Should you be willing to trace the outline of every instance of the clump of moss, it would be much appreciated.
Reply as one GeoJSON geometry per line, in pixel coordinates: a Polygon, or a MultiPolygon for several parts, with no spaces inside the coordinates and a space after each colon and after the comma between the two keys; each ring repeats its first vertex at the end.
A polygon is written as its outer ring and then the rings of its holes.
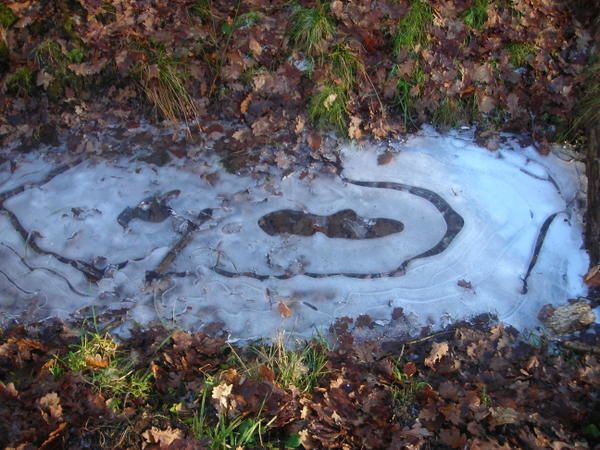
{"type": "Polygon", "coordinates": [[[407,14],[399,22],[394,34],[393,43],[394,54],[398,54],[401,49],[413,49],[418,45],[424,45],[427,41],[427,26],[433,21],[433,11],[430,5],[420,0],[413,1],[407,14]]]}
{"type": "Polygon", "coordinates": [[[518,43],[510,43],[507,47],[509,54],[509,59],[511,64],[515,67],[521,67],[525,65],[529,60],[533,56],[535,48],[532,44],[528,43],[518,43]]]}
{"type": "Polygon", "coordinates": [[[0,25],[5,28],[9,28],[11,26],[17,21],[17,17],[11,9],[7,6],[3,4],[0,4],[0,25]]]}
{"type": "Polygon", "coordinates": [[[466,10],[464,17],[464,21],[466,25],[473,29],[481,30],[484,26],[488,19],[488,15],[487,10],[489,5],[487,0],[473,0],[472,6],[466,10]]]}
{"type": "Polygon", "coordinates": [[[6,89],[9,94],[15,95],[19,96],[28,95],[32,92],[33,86],[33,75],[31,71],[28,67],[21,67],[8,77],[6,83],[6,89]]]}

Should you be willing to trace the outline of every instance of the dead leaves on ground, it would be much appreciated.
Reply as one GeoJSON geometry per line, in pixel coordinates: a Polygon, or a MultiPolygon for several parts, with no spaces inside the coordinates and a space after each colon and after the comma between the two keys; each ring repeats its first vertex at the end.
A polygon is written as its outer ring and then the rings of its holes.
{"type": "MultiPolygon", "coordinates": [[[[11,124],[0,122],[8,138],[23,128],[13,125],[14,117],[37,114],[42,118],[69,128],[83,120],[97,120],[107,108],[118,117],[139,115],[139,82],[135,75],[145,66],[156,68],[159,61],[171,61],[186,92],[190,94],[202,124],[219,115],[229,121],[241,121],[251,130],[249,147],[264,145],[277,138],[281,143],[298,142],[318,149],[315,139],[304,136],[298,118],[305,116],[307,101],[327,79],[327,61],[306,72],[307,59],[290,46],[288,38],[292,5],[287,2],[258,3],[223,0],[209,2],[130,0],[121,1],[39,2],[12,0],[3,3],[16,15],[17,21],[2,32],[8,47],[5,72],[0,74],[0,83],[6,90],[10,80],[21,68],[31,71],[34,86],[19,89],[25,98],[6,97],[1,117],[11,117],[11,124]],[[53,64],[44,64],[38,50],[49,42],[56,42],[60,50],[53,64]]],[[[490,1],[486,9],[487,19],[481,28],[468,27],[465,19],[472,2],[433,0],[428,3],[434,12],[432,23],[426,25],[426,43],[392,53],[392,41],[398,25],[411,9],[411,1],[384,0],[375,7],[366,3],[332,1],[330,15],[335,24],[334,42],[343,42],[357,50],[363,70],[349,92],[347,134],[355,140],[368,135],[380,138],[404,132],[407,124],[398,108],[398,83],[408,82],[410,121],[416,124],[433,119],[439,110],[450,106],[454,115],[464,114],[458,110],[471,108],[479,121],[498,122],[499,128],[531,129],[542,141],[558,121],[569,121],[592,42],[589,11],[580,11],[572,3],[536,0],[490,1]]]]}
{"type": "MultiPolygon", "coordinates": [[[[530,345],[514,330],[500,325],[458,326],[446,332],[394,344],[368,341],[358,344],[350,332],[355,321],[347,318],[336,323],[337,348],[329,352],[326,368],[315,389],[302,395],[293,387],[278,386],[276,372],[263,364],[250,373],[245,369],[252,365],[252,355],[243,349],[227,346],[222,338],[203,333],[175,332],[166,340],[164,333],[154,330],[135,334],[125,345],[142,366],[151,366],[154,374],[153,401],[122,411],[109,409],[103,396],[80,378],[69,373],[55,380],[48,371],[48,360],[67,349],[51,348],[23,329],[0,336],[2,367],[0,374],[0,445],[7,446],[32,445],[41,448],[57,448],[85,439],[97,439],[99,431],[130,425],[129,444],[148,449],[182,449],[203,448],[207,443],[196,440],[183,419],[200,406],[195,399],[206,387],[207,376],[216,381],[209,397],[209,417],[264,417],[273,421],[266,439],[296,434],[305,448],[351,449],[426,448],[588,448],[598,442],[590,427],[597,422],[597,392],[600,381],[600,365],[595,354],[564,349],[558,352],[547,347],[530,345]],[[157,421],[152,419],[160,408],[169,408],[178,413],[157,421]]],[[[363,317],[356,323],[367,324],[369,320],[363,317]]]]}

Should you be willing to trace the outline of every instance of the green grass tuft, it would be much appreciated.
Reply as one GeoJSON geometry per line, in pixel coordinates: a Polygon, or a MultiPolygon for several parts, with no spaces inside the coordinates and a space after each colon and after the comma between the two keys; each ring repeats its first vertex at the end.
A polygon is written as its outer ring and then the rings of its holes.
{"type": "Polygon", "coordinates": [[[568,134],[571,135],[576,132],[581,131],[585,128],[590,127],[596,124],[600,123],[600,57],[597,56],[587,69],[586,78],[583,88],[583,92],[576,109],[576,114],[568,134]]]}
{"type": "Polygon", "coordinates": [[[328,58],[330,62],[331,74],[336,82],[340,84],[345,90],[349,91],[356,83],[357,77],[364,72],[364,65],[362,61],[350,47],[344,44],[337,44],[328,55],[328,58]]]}
{"type": "Polygon", "coordinates": [[[473,29],[481,30],[484,26],[488,19],[487,8],[488,10],[488,0],[473,0],[473,4],[465,13],[464,17],[464,21],[466,25],[473,29]]]}
{"type": "Polygon", "coordinates": [[[173,123],[178,123],[181,119],[189,129],[190,125],[198,116],[198,112],[191,96],[185,87],[185,75],[181,63],[161,49],[151,51],[150,56],[152,64],[148,63],[142,65],[139,70],[142,87],[149,100],[164,119],[173,123]]]}
{"type": "Polygon", "coordinates": [[[343,134],[347,133],[348,112],[347,108],[348,96],[347,92],[343,86],[327,84],[318,92],[311,97],[309,101],[308,111],[309,119],[316,125],[325,129],[333,129],[343,134]]]}
{"type": "Polygon", "coordinates": [[[86,333],[81,339],[80,343],[74,346],[71,351],[62,358],[58,358],[50,370],[55,377],[60,377],[67,371],[79,373],[97,390],[113,397],[112,406],[121,407],[128,397],[137,398],[144,398],[149,394],[151,387],[151,373],[147,371],[134,371],[132,363],[120,354],[118,344],[107,334],[103,335],[96,333],[86,333]]]}
{"type": "Polygon", "coordinates": [[[270,346],[256,347],[254,350],[258,357],[257,363],[271,369],[275,375],[275,382],[283,388],[295,387],[301,392],[309,392],[317,386],[320,379],[325,373],[328,348],[324,339],[316,339],[303,345],[296,349],[288,349],[289,344],[282,333],[270,346]]]}
{"type": "Polygon", "coordinates": [[[476,101],[475,97],[464,98],[453,98],[447,97],[440,101],[438,108],[432,113],[432,123],[440,130],[445,131],[458,126],[458,125],[470,123],[476,114],[476,101]]]}
{"type": "Polygon", "coordinates": [[[219,413],[216,423],[210,420],[208,414],[208,398],[216,384],[210,376],[205,382],[200,401],[200,408],[191,419],[190,424],[192,433],[198,440],[209,440],[208,449],[213,450],[248,448],[264,448],[263,435],[275,421],[276,417],[268,421],[260,417],[260,412],[256,418],[250,417],[245,418],[241,417],[229,418],[225,412],[219,413]]]}
{"type": "Polygon", "coordinates": [[[327,47],[329,40],[333,37],[335,29],[334,21],[330,16],[326,6],[320,4],[314,8],[296,7],[292,15],[291,22],[291,27],[289,31],[290,39],[293,46],[299,50],[303,51],[307,56],[321,56],[327,47]]]}
{"type": "Polygon", "coordinates": [[[211,10],[210,0],[197,0],[190,6],[190,13],[194,16],[198,17],[200,20],[204,21],[208,20],[212,17],[211,10]]]}
{"type": "Polygon", "coordinates": [[[11,9],[7,6],[3,4],[0,4],[0,25],[6,29],[13,25],[17,21],[17,17],[11,9]]]}
{"type": "Polygon", "coordinates": [[[528,43],[518,43],[510,43],[507,47],[509,54],[509,59],[511,64],[515,67],[523,67],[529,60],[533,56],[535,49],[535,45],[528,43]]]}
{"type": "MultiPolygon", "coordinates": [[[[396,94],[394,100],[394,106],[399,110],[402,115],[404,125],[406,128],[409,124],[413,124],[413,108],[414,98],[411,92],[416,86],[421,93],[424,81],[424,73],[420,66],[417,66],[414,70],[411,76],[399,79],[396,84],[396,94]]],[[[396,75],[398,67],[394,66],[391,72],[392,77],[396,75]]]]}
{"type": "Polygon", "coordinates": [[[427,41],[427,27],[432,22],[433,16],[433,11],[430,5],[421,0],[417,0],[412,3],[408,12],[399,22],[394,34],[393,43],[394,54],[397,55],[403,49],[413,50],[418,45],[425,45],[427,41]]]}

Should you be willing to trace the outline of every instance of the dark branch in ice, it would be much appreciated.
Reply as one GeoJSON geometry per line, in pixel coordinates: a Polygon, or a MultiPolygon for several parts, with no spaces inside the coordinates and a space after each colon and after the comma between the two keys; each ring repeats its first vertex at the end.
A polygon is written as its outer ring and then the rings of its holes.
{"type": "Polygon", "coordinates": [[[35,292],[28,291],[21,287],[4,272],[5,271],[0,270],[0,274],[4,276],[8,281],[11,285],[12,285],[17,289],[25,294],[29,295],[33,295],[34,293],[35,292]]]}
{"type": "Polygon", "coordinates": [[[38,270],[42,270],[52,274],[62,279],[67,285],[71,291],[80,296],[87,297],[93,297],[90,295],[82,292],[75,288],[71,283],[65,276],[58,272],[50,268],[44,267],[39,267],[33,266],[28,263],[23,256],[10,246],[2,242],[1,245],[7,248],[17,256],[23,265],[31,271],[38,270]]]}
{"type": "Polygon", "coordinates": [[[36,242],[36,238],[40,236],[38,232],[28,232],[20,222],[18,218],[13,212],[2,206],[0,209],[8,218],[15,229],[24,241],[32,250],[41,255],[51,256],[63,263],[71,266],[81,272],[91,281],[95,283],[101,280],[104,275],[104,270],[100,270],[96,268],[91,264],[84,261],[69,258],[48,250],[42,249],[36,242]]]}
{"type": "Polygon", "coordinates": [[[146,273],[146,283],[150,282],[158,278],[168,275],[167,271],[177,256],[192,240],[199,227],[211,218],[213,210],[208,208],[201,211],[197,217],[197,222],[187,220],[187,228],[182,236],[169,251],[162,260],[154,271],[150,271],[146,273]]]}
{"type": "Polygon", "coordinates": [[[528,286],[527,281],[537,261],[547,233],[550,226],[553,221],[557,215],[562,212],[558,212],[552,214],[544,221],[537,237],[532,256],[526,273],[522,280],[523,282],[523,286],[521,292],[522,294],[526,294],[528,291],[528,286]]]}

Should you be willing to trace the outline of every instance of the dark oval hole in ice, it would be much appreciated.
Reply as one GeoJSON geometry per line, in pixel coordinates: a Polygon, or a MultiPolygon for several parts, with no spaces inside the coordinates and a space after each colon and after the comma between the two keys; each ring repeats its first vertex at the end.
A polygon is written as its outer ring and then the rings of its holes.
{"type": "Polygon", "coordinates": [[[270,212],[259,219],[258,223],[262,230],[272,236],[283,234],[291,234],[301,236],[311,236],[318,232],[325,234],[328,238],[360,239],[370,239],[383,237],[403,231],[405,224],[396,220],[385,218],[365,218],[360,216],[354,211],[350,209],[342,210],[330,215],[324,216],[288,209],[270,212]]]}

